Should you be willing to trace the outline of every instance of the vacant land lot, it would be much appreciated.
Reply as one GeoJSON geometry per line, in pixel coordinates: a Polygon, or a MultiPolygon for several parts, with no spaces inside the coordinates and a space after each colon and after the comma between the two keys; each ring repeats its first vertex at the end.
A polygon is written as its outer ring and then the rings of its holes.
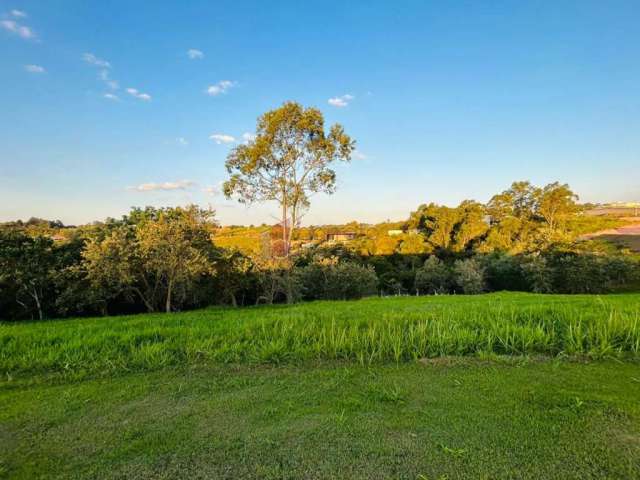
{"type": "Polygon", "coordinates": [[[620,226],[616,228],[608,229],[593,233],[583,235],[583,239],[592,239],[596,238],[608,241],[623,248],[627,248],[635,252],[640,253],[640,223],[635,222],[628,225],[620,226]]]}
{"type": "Polygon", "coordinates": [[[544,296],[521,294],[496,294],[487,296],[374,299],[355,302],[321,302],[295,306],[262,307],[242,310],[216,309],[170,315],[150,315],[0,325],[0,478],[379,478],[433,479],[444,478],[634,478],[640,477],[640,295],[584,296],[544,296]]]}

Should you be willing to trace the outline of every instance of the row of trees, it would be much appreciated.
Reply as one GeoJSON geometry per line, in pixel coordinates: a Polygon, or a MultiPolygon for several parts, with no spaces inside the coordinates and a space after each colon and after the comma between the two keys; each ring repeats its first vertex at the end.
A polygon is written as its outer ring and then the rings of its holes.
{"type": "Polygon", "coordinates": [[[577,197],[568,186],[554,183],[540,189],[527,182],[517,182],[484,205],[468,200],[454,208],[432,204],[422,206],[412,213],[401,236],[390,236],[381,231],[373,250],[366,237],[342,246],[292,249],[295,230],[314,192],[333,193],[337,179],[331,163],[349,160],[356,144],[337,123],[325,131],[322,112],[290,102],[258,118],[255,138],[234,148],[227,158],[228,181],[224,185],[225,194],[242,202],[276,201],[281,206],[280,241],[269,241],[251,255],[215,244],[217,228],[213,211],[192,207],[134,209],[121,219],[72,229],[72,236],[62,243],[51,233],[63,225],[37,219],[0,228],[0,318],[25,318],[146,311],[171,311],[213,304],[242,305],[320,299],[347,299],[372,294],[468,293],[505,289],[547,292],[583,292],[610,291],[634,284],[638,272],[637,262],[629,257],[580,252],[574,243],[570,222],[575,219],[577,197]]]}
{"type": "Polygon", "coordinates": [[[77,229],[67,242],[55,242],[45,236],[32,236],[17,228],[0,228],[0,319],[27,319],[65,316],[182,310],[216,304],[235,306],[323,299],[353,299],[368,295],[469,294],[500,290],[572,293],[598,293],[637,288],[640,277],[640,265],[636,257],[590,248],[585,244],[568,246],[562,243],[536,252],[514,254],[497,250],[490,253],[470,252],[412,255],[364,256],[345,245],[321,246],[297,251],[285,258],[276,250],[265,250],[261,255],[247,256],[236,250],[215,246],[216,226],[212,211],[193,207],[135,209],[121,219],[77,229]]]}
{"type": "Polygon", "coordinates": [[[410,215],[408,226],[419,231],[425,237],[425,248],[430,251],[439,252],[458,252],[469,251],[488,252],[497,250],[506,251],[514,254],[539,250],[551,244],[570,239],[569,223],[579,208],[576,202],[578,198],[568,185],[555,182],[539,188],[526,181],[513,183],[509,189],[493,196],[486,205],[470,200],[463,201],[458,207],[450,207],[433,204],[423,205],[410,215]]]}

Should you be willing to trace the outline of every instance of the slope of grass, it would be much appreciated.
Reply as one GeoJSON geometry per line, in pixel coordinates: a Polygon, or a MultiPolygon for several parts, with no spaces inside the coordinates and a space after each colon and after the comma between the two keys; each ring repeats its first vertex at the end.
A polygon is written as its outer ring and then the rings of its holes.
{"type": "Polygon", "coordinates": [[[299,366],[216,366],[184,367],[91,380],[32,384],[14,380],[0,389],[0,477],[15,479],[57,478],[96,479],[239,479],[459,479],[640,479],[640,367],[639,363],[602,361],[584,364],[555,360],[503,363],[445,358],[429,362],[363,366],[348,362],[309,363],[299,366]]]}
{"type": "Polygon", "coordinates": [[[162,314],[107,318],[81,319],[0,325],[0,371],[9,377],[38,373],[54,373],[77,378],[156,369],[174,365],[213,363],[297,363],[309,360],[351,360],[363,364],[411,361],[419,358],[451,355],[508,354],[587,355],[593,357],[638,355],[640,351],[640,295],[574,296],[500,293],[480,296],[449,296],[381,299],[375,298],[351,302],[320,302],[290,306],[278,306],[237,309],[212,309],[168,315],[162,314]]]}
{"type": "Polygon", "coordinates": [[[0,478],[174,479],[183,478],[327,479],[336,478],[365,479],[537,479],[640,478],[640,295],[558,296],[505,293],[479,296],[401,298],[235,309],[211,309],[184,313],[0,324],[0,478]]]}

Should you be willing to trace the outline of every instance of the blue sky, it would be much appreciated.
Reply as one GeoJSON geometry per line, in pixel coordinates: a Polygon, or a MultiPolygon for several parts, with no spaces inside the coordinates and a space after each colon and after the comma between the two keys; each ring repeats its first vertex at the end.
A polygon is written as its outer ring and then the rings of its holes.
{"type": "Polygon", "coordinates": [[[35,216],[79,223],[121,215],[134,205],[212,204],[223,224],[274,222],[277,210],[272,204],[247,208],[218,195],[226,154],[247,133],[253,132],[257,115],[290,99],[322,109],[328,124],[339,121],[357,142],[358,153],[350,165],[338,166],[339,188],[334,196],[314,196],[306,224],[403,219],[419,204],[433,201],[453,205],[468,197],[484,201],[516,180],[528,179],[539,185],[553,181],[568,182],[584,201],[640,200],[640,4],[636,1],[445,1],[277,2],[217,1],[91,2],[76,0],[0,1],[0,221],[35,216]]]}

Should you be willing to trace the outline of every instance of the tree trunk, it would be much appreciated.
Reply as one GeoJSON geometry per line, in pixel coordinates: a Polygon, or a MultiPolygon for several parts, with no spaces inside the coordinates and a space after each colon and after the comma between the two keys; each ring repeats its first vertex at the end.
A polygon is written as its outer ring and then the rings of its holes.
{"type": "Polygon", "coordinates": [[[34,287],[33,290],[32,295],[36,303],[37,308],[40,321],[41,320],[43,320],[43,314],[41,305],[39,297],[36,289],[34,287]]]}
{"type": "Polygon", "coordinates": [[[145,305],[149,314],[155,311],[153,304],[149,302],[149,301],[142,293],[139,288],[134,288],[133,291],[138,294],[138,295],[145,305]]]}
{"type": "Polygon", "coordinates": [[[297,208],[295,200],[290,207],[291,215],[290,213],[291,221],[287,239],[288,249],[290,249],[292,243],[294,230],[296,228],[297,218],[297,208]]]}
{"type": "Polygon", "coordinates": [[[292,304],[293,302],[293,295],[291,279],[290,273],[291,271],[292,270],[288,269],[285,274],[285,287],[286,293],[285,291],[287,305],[288,304],[292,304]]]}
{"type": "Polygon", "coordinates": [[[168,283],[167,292],[167,294],[165,306],[166,313],[171,313],[171,299],[172,291],[173,281],[171,278],[168,283]]]}
{"type": "Polygon", "coordinates": [[[284,256],[288,258],[289,252],[288,244],[287,225],[288,216],[287,205],[286,194],[287,193],[283,192],[282,215],[282,227],[283,231],[282,232],[283,246],[284,256]]]}

